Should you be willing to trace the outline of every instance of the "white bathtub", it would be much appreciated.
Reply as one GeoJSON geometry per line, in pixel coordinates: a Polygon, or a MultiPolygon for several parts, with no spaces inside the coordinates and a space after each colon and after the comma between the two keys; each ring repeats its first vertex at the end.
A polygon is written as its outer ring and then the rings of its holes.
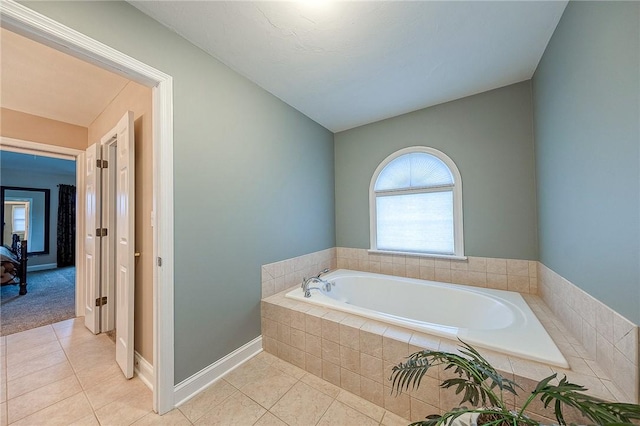
{"type": "Polygon", "coordinates": [[[513,292],[481,288],[347,270],[336,270],[322,277],[333,284],[329,292],[313,290],[310,298],[304,298],[301,288],[290,291],[286,297],[343,311],[423,332],[453,339],[458,338],[473,345],[564,368],[570,367],[562,354],[520,294],[513,292]]]}

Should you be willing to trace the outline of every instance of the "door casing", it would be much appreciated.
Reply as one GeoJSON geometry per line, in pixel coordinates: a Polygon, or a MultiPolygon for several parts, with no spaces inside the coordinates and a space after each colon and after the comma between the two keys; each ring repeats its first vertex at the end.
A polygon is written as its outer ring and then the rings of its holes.
{"type": "Polygon", "coordinates": [[[153,106],[153,195],[154,203],[152,217],[154,248],[153,258],[158,259],[153,278],[154,295],[153,308],[153,373],[153,409],[162,415],[174,408],[174,240],[173,161],[173,77],[160,71],[11,0],[4,0],[2,4],[2,13],[0,17],[0,26],[83,60],[152,88],[153,106]]]}

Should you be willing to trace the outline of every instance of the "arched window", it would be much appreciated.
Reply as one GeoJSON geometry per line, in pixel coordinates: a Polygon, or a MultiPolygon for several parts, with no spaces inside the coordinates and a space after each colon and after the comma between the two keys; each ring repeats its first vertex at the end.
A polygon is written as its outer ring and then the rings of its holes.
{"type": "Polygon", "coordinates": [[[371,250],[376,251],[421,254],[445,257],[464,257],[462,206],[462,184],[460,174],[454,162],[445,154],[435,149],[426,147],[409,147],[396,152],[388,157],[378,166],[371,180],[370,190],[371,250]]]}

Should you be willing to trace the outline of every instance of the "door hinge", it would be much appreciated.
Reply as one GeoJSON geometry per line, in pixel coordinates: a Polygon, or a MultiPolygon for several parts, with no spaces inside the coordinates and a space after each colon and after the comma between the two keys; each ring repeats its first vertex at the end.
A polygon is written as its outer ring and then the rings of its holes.
{"type": "Polygon", "coordinates": [[[162,265],[162,259],[163,258],[159,257],[157,259],[157,266],[161,267],[162,265]]]}
{"type": "Polygon", "coordinates": [[[106,237],[108,232],[107,233],[107,228],[97,228],[96,231],[96,237],[106,237]]]}
{"type": "Polygon", "coordinates": [[[106,160],[102,160],[98,159],[97,158],[96,163],[97,168],[108,168],[108,161],[106,160]]]}
{"type": "Polygon", "coordinates": [[[107,303],[108,298],[105,296],[103,297],[96,298],[96,307],[100,307],[106,305],[107,303]]]}

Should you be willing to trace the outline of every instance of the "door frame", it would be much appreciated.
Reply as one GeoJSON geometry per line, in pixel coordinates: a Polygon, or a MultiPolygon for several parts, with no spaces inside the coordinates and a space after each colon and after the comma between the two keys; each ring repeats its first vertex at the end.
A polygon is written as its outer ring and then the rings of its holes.
{"type": "MultiPolygon", "coordinates": [[[[77,211],[83,211],[84,193],[83,155],[84,151],[71,148],[63,147],[30,141],[0,136],[0,150],[4,151],[36,155],[67,160],[75,161],[76,165],[77,211]]],[[[84,286],[80,284],[80,278],[84,276],[84,263],[79,260],[84,245],[81,237],[76,236],[75,248],[76,256],[75,299],[75,317],[84,315],[84,286]]],[[[76,229],[84,229],[84,219],[83,215],[76,214],[76,229]]]]}
{"type": "Polygon", "coordinates": [[[153,408],[161,415],[174,408],[174,251],[173,150],[173,82],[172,77],[123,53],[11,0],[2,1],[0,26],[132,80],[152,88],[153,106],[153,191],[154,204],[151,221],[153,228],[153,255],[157,261],[153,276],[153,408]]]}

